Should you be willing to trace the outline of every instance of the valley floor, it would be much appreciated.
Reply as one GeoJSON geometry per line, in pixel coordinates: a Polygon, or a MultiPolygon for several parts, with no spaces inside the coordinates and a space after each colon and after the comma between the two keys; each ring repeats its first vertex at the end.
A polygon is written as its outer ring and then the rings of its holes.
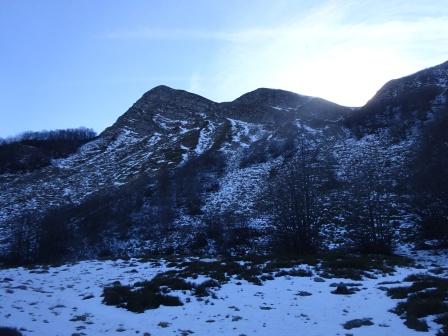
{"type": "MultiPolygon", "coordinates": [[[[13,268],[0,270],[0,326],[19,328],[24,335],[48,336],[55,335],[205,335],[247,336],[279,335],[283,336],[296,335],[316,336],[343,335],[436,335],[441,326],[427,319],[430,329],[425,334],[405,327],[401,318],[388,310],[395,308],[397,302],[386,295],[385,287],[399,286],[405,277],[411,274],[422,273],[440,266],[444,277],[448,276],[447,254],[434,254],[427,252],[419,252],[413,255],[417,265],[410,267],[397,267],[395,273],[356,281],[338,278],[323,279],[314,273],[313,266],[306,266],[314,275],[297,277],[288,275],[280,276],[264,281],[262,285],[256,285],[243,280],[234,279],[213,290],[216,296],[202,298],[194,296],[188,291],[173,291],[185,305],[174,307],[163,306],[139,314],[118,307],[103,305],[101,296],[103,287],[117,281],[128,284],[150,279],[158,273],[171,269],[167,261],[141,261],[136,259],[109,261],[86,261],[57,267],[13,268]],[[330,285],[339,282],[355,282],[360,290],[351,295],[340,295],[332,293],[336,288],[330,285]],[[369,319],[367,325],[349,329],[343,324],[354,319],[369,319]]],[[[207,280],[200,278],[193,281],[207,280]]]]}

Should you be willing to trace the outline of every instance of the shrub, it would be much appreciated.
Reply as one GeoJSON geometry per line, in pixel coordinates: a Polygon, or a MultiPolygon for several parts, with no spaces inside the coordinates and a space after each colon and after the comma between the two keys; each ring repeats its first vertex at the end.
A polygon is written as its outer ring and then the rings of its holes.
{"type": "Polygon", "coordinates": [[[404,323],[408,328],[413,329],[417,331],[423,332],[427,332],[429,329],[429,327],[425,320],[414,318],[416,317],[408,317],[404,323]]]}
{"type": "MultiPolygon", "coordinates": [[[[168,306],[180,306],[184,304],[182,302],[178,297],[164,294],[159,286],[167,284],[167,278],[159,277],[156,276],[153,280],[145,282],[136,283],[132,288],[129,286],[123,286],[119,283],[115,283],[113,286],[105,287],[103,290],[103,302],[107,305],[113,305],[119,307],[125,308],[130,311],[140,313],[148,309],[158,309],[161,305],[168,306]]],[[[173,280],[172,284],[182,288],[192,288],[184,281],[179,281],[173,280]]]]}
{"type": "Polygon", "coordinates": [[[401,266],[410,265],[411,261],[405,257],[383,255],[369,254],[363,255],[332,253],[325,255],[322,261],[321,267],[326,277],[337,277],[355,280],[361,280],[364,276],[371,277],[370,272],[379,271],[383,273],[394,273],[394,266],[401,266]]]}
{"type": "Polygon", "coordinates": [[[448,279],[441,278],[428,275],[418,274],[406,277],[404,281],[414,281],[409,287],[402,287],[392,288],[388,290],[388,295],[395,299],[406,299],[405,301],[398,303],[393,312],[405,319],[405,325],[418,331],[429,331],[427,323],[423,318],[434,315],[441,315],[435,321],[444,327],[438,335],[445,335],[448,330],[448,303],[445,301],[448,296],[448,279]]]}
{"type": "Polygon", "coordinates": [[[169,272],[165,272],[167,273],[157,275],[149,282],[143,284],[143,286],[152,286],[156,288],[165,287],[171,290],[190,290],[194,288],[193,284],[188,282],[181,278],[180,278],[169,272]]]}
{"type": "Polygon", "coordinates": [[[403,299],[407,298],[409,291],[409,287],[392,287],[387,290],[387,294],[393,299],[403,299]]]}
{"type": "Polygon", "coordinates": [[[22,336],[22,333],[16,329],[14,328],[4,327],[0,327],[0,336],[22,336]]]}
{"type": "Polygon", "coordinates": [[[362,319],[356,319],[348,321],[343,324],[343,328],[349,330],[355,328],[359,328],[363,326],[370,326],[374,324],[371,320],[371,318],[364,318],[362,319]]]}
{"type": "Polygon", "coordinates": [[[107,305],[112,305],[116,306],[121,307],[126,303],[127,299],[130,295],[131,289],[129,286],[122,286],[119,282],[114,284],[114,285],[109,287],[105,287],[103,290],[103,302],[107,305]]]}
{"type": "Polygon", "coordinates": [[[132,312],[141,313],[148,309],[156,309],[163,305],[166,306],[179,306],[184,305],[179,298],[175,296],[161,294],[153,291],[151,288],[142,288],[138,290],[131,292],[127,299],[125,308],[132,312]]]}
{"type": "Polygon", "coordinates": [[[435,322],[442,325],[443,327],[438,334],[438,336],[444,336],[448,335],[448,313],[444,313],[435,319],[435,322]]]}
{"type": "Polygon", "coordinates": [[[210,295],[209,288],[213,288],[220,287],[219,283],[217,281],[213,280],[207,280],[197,286],[196,286],[194,294],[199,297],[209,296],[210,295]]]}
{"type": "Polygon", "coordinates": [[[275,276],[276,277],[286,276],[301,277],[310,277],[314,274],[309,270],[301,269],[294,268],[290,270],[282,270],[276,273],[275,276]]]}

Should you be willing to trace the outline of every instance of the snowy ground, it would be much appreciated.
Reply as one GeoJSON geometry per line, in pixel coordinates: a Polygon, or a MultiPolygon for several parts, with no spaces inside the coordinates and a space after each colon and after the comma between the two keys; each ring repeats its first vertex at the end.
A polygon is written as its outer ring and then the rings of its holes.
{"type": "MultiPolygon", "coordinates": [[[[19,327],[24,335],[179,335],[259,335],[305,335],[309,336],[318,335],[436,335],[437,325],[429,321],[432,328],[428,333],[418,332],[407,328],[399,317],[388,311],[398,303],[386,296],[382,282],[401,281],[406,275],[424,272],[423,268],[405,267],[397,268],[395,274],[359,281],[361,290],[352,295],[338,295],[331,293],[335,288],[329,285],[348,279],[327,279],[316,282],[316,275],[309,277],[298,277],[284,276],[265,281],[261,286],[235,279],[215,290],[217,298],[198,298],[187,292],[176,292],[185,305],[177,307],[162,307],[139,314],[103,304],[101,295],[103,287],[117,280],[124,284],[150,279],[155,275],[168,269],[165,262],[158,263],[133,260],[89,261],[58,267],[27,269],[17,268],[0,270],[0,326],[19,327]],[[347,330],[341,325],[351,319],[371,318],[373,325],[347,330]],[[308,292],[306,296],[299,293],[308,292]]],[[[435,256],[424,252],[415,256],[420,264],[446,266],[446,256],[435,256]]]]}

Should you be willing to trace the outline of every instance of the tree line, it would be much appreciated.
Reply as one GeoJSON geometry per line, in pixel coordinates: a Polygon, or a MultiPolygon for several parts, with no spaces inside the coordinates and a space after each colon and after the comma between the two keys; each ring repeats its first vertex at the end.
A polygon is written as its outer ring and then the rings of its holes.
{"type": "Polygon", "coordinates": [[[84,128],[71,129],[35,132],[26,132],[17,136],[4,139],[0,139],[0,174],[7,173],[16,173],[27,172],[47,166],[51,163],[51,160],[65,157],[75,152],[82,145],[96,137],[96,133],[92,129],[84,128]]]}
{"type": "Polygon", "coordinates": [[[32,131],[27,131],[17,135],[5,138],[0,138],[0,145],[11,144],[11,143],[33,141],[66,140],[76,140],[78,141],[89,140],[95,137],[96,133],[93,129],[84,127],[78,127],[80,128],[60,129],[54,130],[32,131]]]}

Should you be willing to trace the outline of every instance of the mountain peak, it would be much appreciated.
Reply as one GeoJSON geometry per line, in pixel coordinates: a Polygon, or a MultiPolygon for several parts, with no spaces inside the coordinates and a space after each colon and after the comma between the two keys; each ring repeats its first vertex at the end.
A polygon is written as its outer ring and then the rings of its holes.
{"type": "Polygon", "coordinates": [[[284,90],[268,88],[259,88],[245,94],[234,100],[235,103],[244,104],[261,104],[271,106],[292,107],[296,107],[312,99],[312,97],[307,96],[284,90]]]}
{"type": "Polygon", "coordinates": [[[382,101],[395,98],[405,93],[409,94],[413,92],[419,92],[432,90],[437,91],[438,88],[444,88],[448,87],[448,61],[447,61],[438,65],[419,71],[415,73],[398,79],[394,79],[386,83],[376,94],[370,101],[382,101]]]}
{"type": "Polygon", "coordinates": [[[158,85],[147,91],[144,95],[158,94],[169,93],[173,93],[179,90],[177,90],[166,85],[158,85]]]}
{"type": "Polygon", "coordinates": [[[446,108],[446,103],[448,100],[448,61],[438,65],[422,70],[408,76],[387,82],[366,105],[358,109],[357,113],[350,116],[345,121],[348,126],[355,130],[358,136],[380,129],[387,129],[395,134],[402,134],[404,124],[410,131],[411,125],[418,123],[422,123],[427,121],[434,117],[434,113],[446,108]]]}
{"type": "Polygon", "coordinates": [[[201,96],[184,90],[176,89],[170,87],[165,85],[158,85],[145,93],[140,99],[137,103],[148,102],[160,104],[160,103],[177,104],[189,104],[190,101],[196,103],[201,102],[214,103],[208,99],[201,96]]]}
{"type": "Polygon", "coordinates": [[[216,103],[203,97],[184,90],[175,89],[164,85],[159,85],[146,92],[126,113],[119,117],[117,121],[110,127],[103,132],[106,134],[110,133],[114,134],[123,129],[128,129],[141,134],[148,134],[154,131],[154,117],[159,114],[167,118],[172,119],[187,120],[199,112],[206,112],[211,110],[215,107],[216,103]]]}

